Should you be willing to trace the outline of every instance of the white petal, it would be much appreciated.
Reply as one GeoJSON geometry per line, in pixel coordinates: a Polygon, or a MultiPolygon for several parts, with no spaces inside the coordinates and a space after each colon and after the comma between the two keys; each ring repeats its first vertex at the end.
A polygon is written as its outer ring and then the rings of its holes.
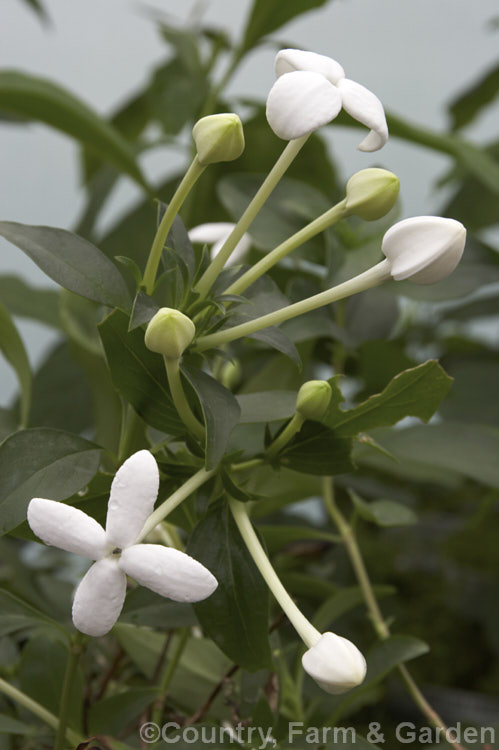
{"type": "Polygon", "coordinates": [[[200,563],[186,554],[175,549],[153,544],[138,544],[124,550],[119,561],[120,568],[128,575],[144,586],[163,596],[182,602],[196,602],[204,599],[211,595],[218,585],[217,581],[213,575],[200,563]]]}
{"type": "Polygon", "coordinates": [[[302,656],[302,665],[306,672],[327,692],[333,694],[341,694],[363,682],[366,672],[366,662],[361,652],[352,642],[331,632],[326,632],[321,637],[319,641],[302,656]]]}
{"type": "Polygon", "coordinates": [[[319,73],[323,75],[335,85],[346,76],[341,65],[330,57],[307,51],[292,49],[279,50],[275,60],[275,72],[278,77],[288,72],[299,70],[319,73]]]}
{"type": "Polygon", "coordinates": [[[341,108],[341,97],[337,88],[322,75],[318,73],[303,71],[295,71],[280,76],[274,84],[268,95],[266,113],[268,122],[276,135],[286,140],[292,140],[312,132],[329,122],[337,116],[341,108]]]}
{"type": "Polygon", "coordinates": [[[382,251],[390,262],[392,279],[399,280],[407,279],[420,284],[428,284],[442,280],[454,270],[463,254],[466,238],[466,230],[461,223],[453,219],[430,216],[421,216],[402,220],[391,227],[384,236],[382,244],[382,251]]]}
{"type": "MultiPolygon", "coordinates": [[[[211,244],[211,258],[213,259],[218,253],[235,226],[233,223],[225,222],[215,222],[199,225],[189,230],[188,234],[191,242],[206,243],[211,244]]],[[[242,261],[244,257],[251,246],[251,238],[245,233],[234,249],[227,265],[243,262],[242,261]]]]}
{"type": "Polygon", "coordinates": [[[109,544],[121,549],[131,544],[135,541],[142,529],[146,520],[153,510],[159,487],[159,474],[156,462],[152,454],[146,450],[140,450],[125,461],[116,474],[111,487],[106,524],[106,533],[109,544]]]}
{"type": "Polygon", "coordinates": [[[338,85],[341,94],[343,107],[352,117],[368,127],[371,131],[358,147],[361,151],[375,151],[384,146],[388,139],[388,130],[384,110],[381,101],[368,89],[352,80],[344,79],[338,85]]]}
{"type": "Polygon", "coordinates": [[[109,551],[104,530],[97,521],[78,509],[60,502],[39,498],[33,498],[28,505],[27,519],[32,531],[47,544],[95,560],[105,556],[109,551]]]}
{"type": "Polygon", "coordinates": [[[126,592],[126,575],[118,568],[117,560],[105,558],[92,565],[76,590],[72,610],[73,623],[78,630],[88,635],[96,637],[104,635],[109,632],[117,620],[123,606],[126,592]]]}

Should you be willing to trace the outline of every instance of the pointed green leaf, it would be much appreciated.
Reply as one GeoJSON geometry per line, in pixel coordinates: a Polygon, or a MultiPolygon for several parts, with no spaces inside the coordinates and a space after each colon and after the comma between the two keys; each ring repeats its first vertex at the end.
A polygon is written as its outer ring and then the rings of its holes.
{"type": "Polygon", "coordinates": [[[288,22],[292,19],[301,14],[324,5],[329,0],[287,0],[283,2],[276,0],[254,0],[246,28],[242,45],[242,52],[247,51],[256,45],[262,37],[268,35],[288,22]]]}
{"type": "Polygon", "coordinates": [[[30,366],[26,351],[22,340],[10,316],[8,311],[2,303],[0,303],[0,350],[16,372],[21,392],[21,425],[27,426],[31,400],[32,379],[30,366]]]}
{"type": "Polygon", "coordinates": [[[499,95],[499,65],[495,65],[476,83],[469,89],[460,94],[449,106],[449,111],[452,117],[452,127],[455,131],[467,125],[475,119],[481,112],[486,107],[499,95]]]}
{"type": "Polygon", "coordinates": [[[33,226],[4,221],[0,223],[0,235],[23,251],[51,278],[66,289],[89,299],[111,307],[116,307],[128,311],[130,307],[130,298],[123,278],[114,264],[96,247],[82,238],[64,229],[41,226],[33,226]]]}
{"type": "Polygon", "coordinates": [[[31,286],[24,280],[12,275],[2,275],[0,279],[0,297],[11,314],[17,316],[34,320],[55,328],[60,328],[59,311],[59,290],[31,286]]]}
{"type": "Polygon", "coordinates": [[[354,469],[350,456],[353,441],[340,436],[331,430],[315,422],[306,422],[298,434],[280,453],[278,457],[279,463],[298,472],[327,476],[348,473],[354,469]]]}
{"type": "Polygon", "coordinates": [[[241,408],[241,412],[240,423],[252,423],[278,421],[292,417],[295,411],[296,401],[296,392],[289,390],[276,390],[274,391],[269,391],[237,395],[236,398],[241,408]]]}
{"type": "Polygon", "coordinates": [[[411,525],[417,522],[417,516],[411,509],[401,504],[394,501],[381,499],[370,502],[365,502],[353,489],[347,489],[356,509],[361,518],[382,527],[393,527],[407,525],[411,525]]]}
{"type": "Polygon", "coordinates": [[[129,144],[114,127],[107,122],[88,106],[68,91],[48,80],[16,71],[0,71],[0,109],[13,115],[39,121],[57,129],[74,138],[122,171],[128,174],[140,184],[145,184],[131,148],[129,144]]]}

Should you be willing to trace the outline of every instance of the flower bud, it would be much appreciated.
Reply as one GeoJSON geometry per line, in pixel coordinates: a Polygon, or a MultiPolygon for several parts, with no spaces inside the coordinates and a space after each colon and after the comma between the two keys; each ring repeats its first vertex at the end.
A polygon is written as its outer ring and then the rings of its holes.
{"type": "Polygon", "coordinates": [[[154,316],[149,323],[145,335],[145,344],[147,348],[154,352],[159,353],[170,359],[179,359],[192,341],[195,335],[195,327],[193,322],[188,317],[178,310],[169,308],[161,308],[154,316]]]}
{"type": "Polygon", "coordinates": [[[194,125],[192,133],[195,143],[199,162],[204,166],[214,163],[236,160],[242,153],[245,145],[242,124],[239,117],[232,113],[226,113],[206,116],[202,118],[194,125]]]}
{"type": "Polygon", "coordinates": [[[319,421],[325,414],[329,405],[332,393],[331,386],[327,381],[319,380],[312,380],[303,384],[300,388],[298,392],[296,404],[296,411],[305,419],[319,421]]]}
{"type": "Polygon", "coordinates": [[[220,381],[223,386],[232,391],[241,382],[242,376],[242,369],[239,361],[230,360],[224,363],[220,371],[220,381]]]}
{"type": "Polygon", "coordinates": [[[384,236],[382,244],[382,251],[390,263],[392,278],[396,280],[409,280],[419,284],[429,284],[437,282],[449,275],[456,267],[463,254],[466,238],[466,229],[460,222],[447,218],[428,216],[422,216],[406,219],[397,223],[388,230],[384,236]]]}
{"type": "Polygon", "coordinates": [[[351,214],[358,216],[364,220],[371,221],[381,218],[387,214],[394,206],[398,197],[400,186],[399,178],[392,172],[378,168],[369,168],[358,172],[349,179],[346,186],[346,210],[351,214]]]}
{"type": "Polygon", "coordinates": [[[347,639],[330,632],[321,635],[321,639],[302,656],[302,664],[304,669],[317,683],[322,689],[331,694],[339,694],[347,691],[361,684],[365,677],[366,671],[366,662],[364,657],[357,647],[347,639]]]}

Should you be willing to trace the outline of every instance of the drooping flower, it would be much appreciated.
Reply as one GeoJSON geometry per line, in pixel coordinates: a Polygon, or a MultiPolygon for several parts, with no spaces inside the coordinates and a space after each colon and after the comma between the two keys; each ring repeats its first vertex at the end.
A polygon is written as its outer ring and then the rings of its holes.
{"type": "MultiPolygon", "coordinates": [[[[218,253],[231,233],[235,226],[233,223],[225,222],[214,222],[199,225],[189,230],[188,234],[191,242],[198,243],[205,243],[211,245],[211,258],[213,259],[218,253]]],[[[251,240],[246,233],[238,243],[230,256],[230,260],[227,265],[237,264],[242,262],[251,245],[251,240]]]]}
{"type": "Polygon", "coordinates": [[[361,684],[365,678],[366,670],[366,662],[364,657],[357,647],[349,640],[331,632],[327,632],[322,634],[317,643],[307,650],[302,658],[302,664],[304,669],[317,683],[325,691],[332,694],[339,694],[347,691],[361,684]]]}
{"type": "Polygon", "coordinates": [[[437,282],[449,275],[456,267],[462,257],[466,240],[466,229],[461,223],[453,219],[431,216],[420,216],[403,220],[395,224],[385,233],[382,243],[382,251],[390,263],[392,278],[396,280],[408,280],[420,284],[429,284],[437,282]]]}
{"type": "Polygon", "coordinates": [[[363,151],[376,151],[384,146],[388,138],[388,130],[383,107],[379,99],[367,88],[347,78],[341,65],[331,58],[316,53],[293,49],[283,49],[276,55],[275,66],[277,78],[268,96],[266,113],[268,121],[274,133],[285,140],[297,139],[314,131],[333,120],[339,113],[342,108],[355,119],[370,128],[370,132],[357,148],[363,151]]]}
{"type": "Polygon", "coordinates": [[[119,617],[125,599],[127,574],[159,595],[183,602],[197,602],[211,595],[218,585],[214,576],[200,563],[181,551],[155,544],[136,544],[148,516],[152,513],[159,486],[159,475],[156,461],[149,451],[141,450],[126,460],[115,475],[111,488],[105,530],[97,521],[78,509],[60,502],[39,498],[32,499],[28,507],[28,523],[35,534],[46,543],[96,561],[90,568],[76,589],[72,611],[73,622],[76,628],[87,635],[101,636],[109,632],[119,617]]]}

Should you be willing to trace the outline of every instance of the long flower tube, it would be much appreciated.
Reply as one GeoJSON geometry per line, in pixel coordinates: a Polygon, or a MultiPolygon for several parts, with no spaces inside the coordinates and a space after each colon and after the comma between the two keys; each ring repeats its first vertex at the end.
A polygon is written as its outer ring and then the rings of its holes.
{"type": "Polygon", "coordinates": [[[302,664],[305,670],[325,691],[334,694],[342,693],[358,685],[363,681],[366,671],[366,663],[364,657],[354,644],[347,639],[330,632],[321,634],[306,618],[291,598],[274,570],[257,536],[249,518],[245,505],[230,497],[230,508],[237,526],[247,548],[262,576],[298,634],[308,648],[302,658],[302,664]]]}

